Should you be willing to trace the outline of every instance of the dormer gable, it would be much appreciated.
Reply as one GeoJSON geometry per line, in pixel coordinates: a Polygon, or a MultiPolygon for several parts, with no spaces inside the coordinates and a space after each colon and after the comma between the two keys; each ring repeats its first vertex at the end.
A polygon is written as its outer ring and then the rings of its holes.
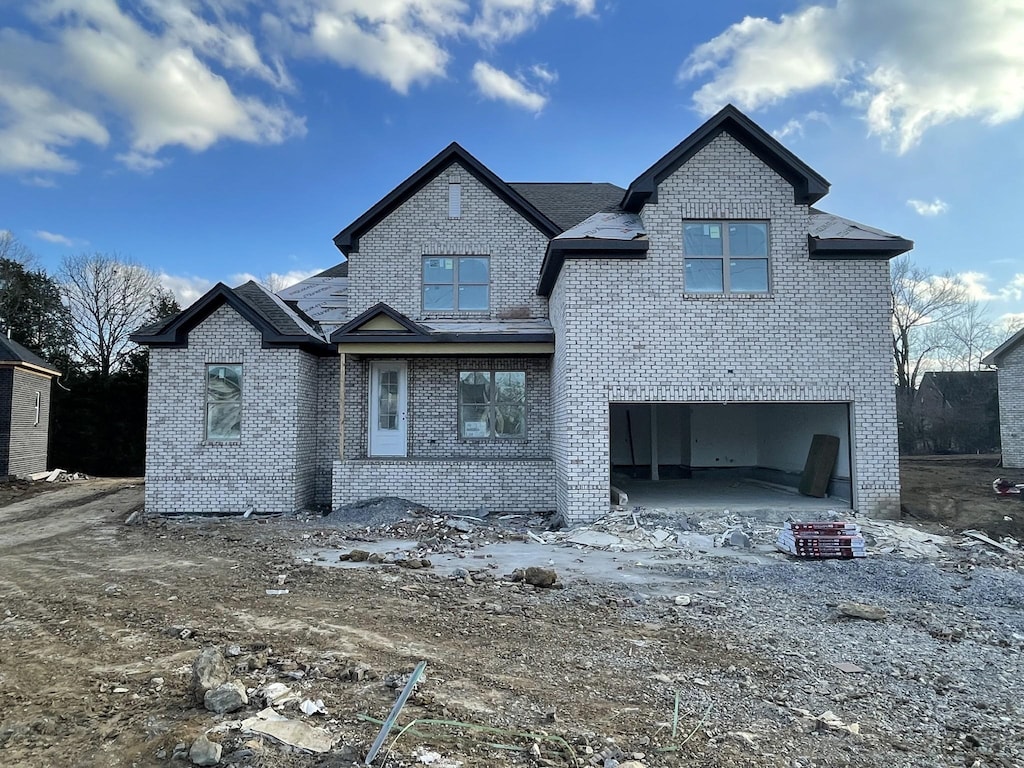
{"type": "Polygon", "coordinates": [[[645,204],[658,202],[658,185],[677,170],[720,134],[726,132],[793,186],[794,203],[810,205],[826,195],[829,189],[829,182],[799,159],[774,138],[730,103],[634,180],[627,189],[621,204],[624,210],[634,213],[639,212],[645,204]]]}
{"type": "Polygon", "coordinates": [[[534,226],[547,237],[553,237],[563,230],[518,192],[500,178],[456,142],[452,143],[394,189],[360,217],[334,237],[335,246],[346,256],[359,251],[359,238],[414,195],[432,180],[456,163],[534,226]]]}

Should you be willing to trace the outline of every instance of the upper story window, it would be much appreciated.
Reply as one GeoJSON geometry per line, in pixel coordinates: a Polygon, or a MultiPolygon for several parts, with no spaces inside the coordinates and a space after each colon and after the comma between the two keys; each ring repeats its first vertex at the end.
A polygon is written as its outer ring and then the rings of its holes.
{"type": "Polygon", "coordinates": [[[766,293],[769,289],[768,243],[768,226],[766,222],[743,221],[684,221],[685,291],[696,293],[766,293]]]}
{"type": "Polygon", "coordinates": [[[481,256],[465,256],[451,257],[425,256],[423,260],[422,283],[422,297],[423,309],[427,311],[485,311],[489,309],[489,258],[481,256]]]}
{"type": "Polygon", "coordinates": [[[41,391],[35,391],[34,395],[33,418],[33,426],[40,424],[41,410],[41,391]]]}
{"type": "Polygon", "coordinates": [[[206,440],[216,442],[240,440],[241,434],[242,398],[242,364],[211,364],[206,366],[206,440]]]}

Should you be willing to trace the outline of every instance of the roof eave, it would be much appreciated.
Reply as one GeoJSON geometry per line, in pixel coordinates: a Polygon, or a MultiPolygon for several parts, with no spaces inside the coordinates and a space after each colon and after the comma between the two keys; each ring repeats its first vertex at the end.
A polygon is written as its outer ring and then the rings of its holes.
{"type": "Polygon", "coordinates": [[[868,240],[853,238],[837,238],[821,239],[808,234],[808,247],[809,257],[813,260],[888,260],[903,254],[913,249],[914,245],[913,241],[902,238],[894,238],[883,240],[868,240]]]}
{"type": "Polygon", "coordinates": [[[536,294],[547,298],[552,291],[566,259],[645,259],[651,243],[645,237],[632,240],[602,240],[590,238],[571,238],[573,239],[553,240],[549,243],[541,268],[536,294]]]}

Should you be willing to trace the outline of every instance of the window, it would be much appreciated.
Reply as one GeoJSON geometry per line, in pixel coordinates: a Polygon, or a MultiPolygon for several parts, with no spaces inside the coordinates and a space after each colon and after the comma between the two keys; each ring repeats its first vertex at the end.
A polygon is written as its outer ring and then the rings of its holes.
{"type": "Polygon", "coordinates": [[[33,426],[40,424],[41,406],[41,392],[36,390],[34,397],[34,417],[33,426]]]}
{"type": "Polygon", "coordinates": [[[479,256],[443,257],[429,256],[423,258],[423,310],[486,311],[489,307],[489,258],[479,256]]]}
{"type": "Polygon", "coordinates": [[[449,218],[457,219],[461,217],[461,184],[457,182],[449,182],[449,218]]]}
{"type": "Polygon", "coordinates": [[[459,436],[463,438],[526,438],[525,371],[464,371],[459,373],[459,436]]]}
{"type": "Polygon", "coordinates": [[[206,440],[219,442],[239,440],[241,435],[242,396],[242,364],[210,364],[206,370],[206,440]]]}
{"type": "Polygon", "coordinates": [[[769,286],[768,251],[768,227],[766,222],[684,222],[685,289],[689,293],[767,293],[769,286]]]}

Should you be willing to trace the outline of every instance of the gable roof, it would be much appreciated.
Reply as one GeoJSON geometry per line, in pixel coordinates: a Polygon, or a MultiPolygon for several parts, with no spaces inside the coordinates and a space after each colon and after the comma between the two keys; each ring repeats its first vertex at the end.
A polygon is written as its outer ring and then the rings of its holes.
{"type": "Polygon", "coordinates": [[[981,362],[986,365],[999,367],[1005,355],[1014,350],[1024,339],[1024,328],[1022,328],[983,358],[981,362]]]}
{"type": "Polygon", "coordinates": [[[339,264],[329,268],[311,277],[315,278],[323,278],[348,277],[348,261],[344,261],[339,264]]]}
{"type": "Polygon", "coordinates": [[[457,163],[548,237],[552,237],[561,231],[559,227],[535,206],[509,185],[503,181],[457,143],[453,142],[399,185],[351,224],[336,235],[334,241],[337,248],[346,256],[359,250],[359,237],[378,223],[451,165],[457,163]]]}
{"type": "Polygon", "coordinates": [[[810,207],[808,243],[810,259],[889,259],[911,250],[914,246],[914,242],[880,229],[810,207]]]}
{"type": "Polygon", "coordinates": [[[982,370],[980,371],[928,371],[923,374],[917,395],[921,398],[929,388],[940,395],[945,404],[952,407],[981,402],[995,397],[998,391],[997,370],[982,370]]]}
{"type": "Polygon", "coordinates": [[[9,363],[26,365],[58,376],[62,373],[50,363],[27,348],[10,338],[0,335],[0,364],[9,363]]]}
{"type": "Polygon", "coordinates": [[[618,209],[625,190],[615,184],[582,182],[556,183],[511,182],[508,184],[541,211],[564,232],[596,213],[618,209]]]}
{"type": "Polygon", "coordinates": [[[296,347],[320,355],[333,354],[333,349],[310,323],[269,291],[252,280],[234,289],[219,283],[189,307],[176,315],[139,329],[130,336],[134,342],[149,346],[188,347],[188,333],[224,304],[231,307],[261,333],[264,347],[296,347]]]}
{"type": "Polygon", "coordinates": [[[799,159],[774,138],[730,103],[722,109],[632,182],[623,197],[621,205],[626,211],[639,212],[645,203],[656,203],[658,185],[724,131],[728,133],[790,183],[794,190],[794,202],[798,204],[812,204],[828,193],[829,182],[799,159]]]}

